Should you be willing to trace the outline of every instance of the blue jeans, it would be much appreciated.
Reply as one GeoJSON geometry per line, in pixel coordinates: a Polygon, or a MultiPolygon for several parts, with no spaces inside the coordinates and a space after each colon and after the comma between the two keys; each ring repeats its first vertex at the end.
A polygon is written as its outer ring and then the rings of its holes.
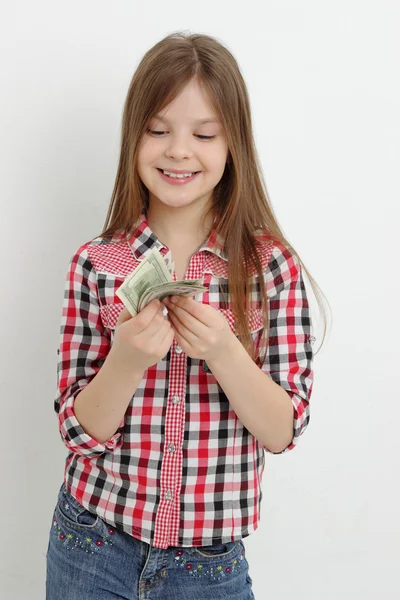
{"type": "Polygon", "coordinates": [[[46,600],[109,600],[113,599],[136,600],[256,600],[252,591],[252,581],[242,539],[212,546],[155,548],[108,524],[99,517],[85,509],[68,491],[63,483],[60,489],[51,525],[46,560],[46,600]]]}

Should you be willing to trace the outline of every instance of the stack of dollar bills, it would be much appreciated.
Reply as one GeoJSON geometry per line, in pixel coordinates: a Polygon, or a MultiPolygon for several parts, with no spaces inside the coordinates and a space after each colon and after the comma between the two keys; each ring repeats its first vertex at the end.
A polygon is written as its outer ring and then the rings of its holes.
{"type": "Polygon", "coordinates": [[[155,246],[144,261],[130,274],[125,279],[122,285],[117,289],[116,294],[122,301],[132,316],[136,315],[148,304],[155,299],[161,299],[170,295],[192,296],[199,292],[208,290],[203,286],[200,279],[194,280],[181,280],[173,281],[174,264],[171,260],[171,250],[164,257],[155,246]]]}

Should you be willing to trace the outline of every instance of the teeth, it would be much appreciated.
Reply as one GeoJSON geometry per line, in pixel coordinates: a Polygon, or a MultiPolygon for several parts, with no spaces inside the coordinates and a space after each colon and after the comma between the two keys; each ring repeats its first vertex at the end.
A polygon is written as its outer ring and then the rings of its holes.
{"type": "Polygon", "coordinates": [[[171,173],[167,171],[163,170],[163,172],[164,174],[173,178],[184,178],[192,176],[195,173],[183,174],[179,174],[171,173]]]}

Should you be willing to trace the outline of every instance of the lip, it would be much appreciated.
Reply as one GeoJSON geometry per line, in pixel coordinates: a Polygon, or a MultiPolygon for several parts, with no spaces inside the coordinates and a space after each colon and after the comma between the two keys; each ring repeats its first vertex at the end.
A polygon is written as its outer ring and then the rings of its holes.
{"type": "Polygon", "coordinates": [[[172,178],[165,175],[164,174],[161,170],[157,168],[157,170],[160,176],[163,180],[165,182],[171,185],[184,185],[189,183],[197,178],[197,176],[201,174],[201,172],[197,172],[192,176],[184,178],[176,179],[178,178],[172,178]]]}
{"type": "Polygon", "coordinates": [[[177,174],[183,174],[192,173],[196,171],[194,170],[188,170],[170,169],[162,169],[162,170],[177,174]]]}

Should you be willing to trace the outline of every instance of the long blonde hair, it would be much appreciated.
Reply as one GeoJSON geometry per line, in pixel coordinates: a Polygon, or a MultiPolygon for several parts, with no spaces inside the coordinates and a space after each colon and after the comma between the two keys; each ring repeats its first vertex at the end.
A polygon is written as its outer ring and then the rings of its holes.
{"type": "MultiPolygon", "coordinates": [[[[129,235],[142,212],[147,213],[149,198],[147,189],[139,177],[136,167],[139,143],[147,128],[150,119],[172,101],[191,80],[196,78],[211,100],[213,108],[221,120],[226,134],[229,152],[223,176],[213,191],[213,204],[204,218],[204,222],[211,210],[216,218],[216,231],[225,240],[235,240],[235,244],[226,244],[225,249],[228,256],[228,287],[239,336],[248,353],[255,360],[252,338],[248,328],[244,307],[250,306],[250,267],[254,268],[263,282],[263,272],[258,253],[259,242],[253,234],[260,228],[268,240],[281,242],[297,259],[309,278],[320,308],[324,315],[324,339],[326,330],[326,316],[319,292],[319,288],[297,253],[285,237],[279,226],[270,203],[253,137],[249,98],[246,86],[235,58],[220,41],[207,35],[176,32],[165,37],[145,53],[132,78],[125,102],[122,123],[120,159],[113,192],[101,237],[108,238],[121,231],[129,235]]],[[[267,296],[263,284],[261,286],[264,326],[268,341],[269,331],[267,296]]]]}

